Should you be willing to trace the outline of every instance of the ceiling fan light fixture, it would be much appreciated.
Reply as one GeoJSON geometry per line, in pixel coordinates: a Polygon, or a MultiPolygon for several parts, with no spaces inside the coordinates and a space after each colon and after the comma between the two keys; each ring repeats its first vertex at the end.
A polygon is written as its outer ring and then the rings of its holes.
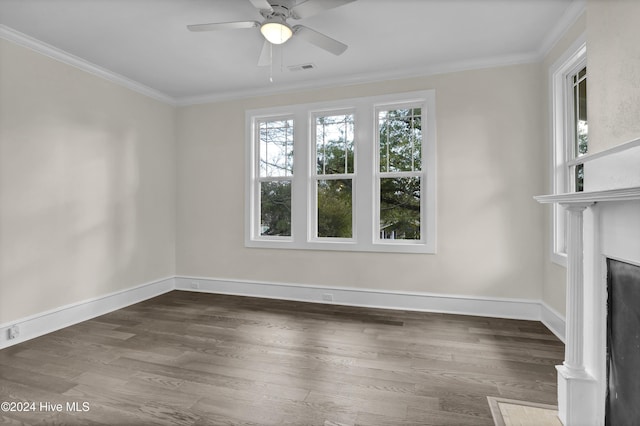
{"type": "Polygon", "coordinates": [[[261,25],[260,30],[266,40],[273,44],[283,44],[293,36],[293,30],[282,20],[275,20],[269,20],[265,22],[261,25]]]}

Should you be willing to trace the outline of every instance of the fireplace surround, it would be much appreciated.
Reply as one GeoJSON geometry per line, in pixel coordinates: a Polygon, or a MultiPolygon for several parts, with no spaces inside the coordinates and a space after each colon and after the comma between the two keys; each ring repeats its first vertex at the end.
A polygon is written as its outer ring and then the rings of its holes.
{"type": "Polygon", "coordinates": [[[606,371],[607,383],[607,392],[605,406],[605,425],[609,426],[637,424],[640,419],[640,382],[639,378],[640,372],[640,266],[630,264],[609,258],[607,262],[607,337],[606,341],[607,353],[607,367],[606,371]]]}
{"type": "Polygon", "coordinates": [[[612,259],[640,267],[640,138],[605,151],[583,157],[585,178],[585,192],[547,195],[535,197],[539,203],[558,203],[568,211],[567,242],[567,298],[565,328],[565,359],[562,365],[557,366],[558,376],[558,407],[560,419],[565,426],[576,426],[605,425],[607,388],[607,260],[612,259]]]}

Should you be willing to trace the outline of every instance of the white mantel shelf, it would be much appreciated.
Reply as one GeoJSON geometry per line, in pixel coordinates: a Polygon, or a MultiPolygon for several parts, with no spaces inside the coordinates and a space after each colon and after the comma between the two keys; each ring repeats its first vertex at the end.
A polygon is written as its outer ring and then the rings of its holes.
{"type": "Polygon", "coordinates": [[[545,204],[557,203],[569,205],[574,204],[587,204],[599,202],[607,202],[640,200],[640,187],[634,187],[608,190],[570,193],[535,196],[534,199],[540,203],[545,204]]]}

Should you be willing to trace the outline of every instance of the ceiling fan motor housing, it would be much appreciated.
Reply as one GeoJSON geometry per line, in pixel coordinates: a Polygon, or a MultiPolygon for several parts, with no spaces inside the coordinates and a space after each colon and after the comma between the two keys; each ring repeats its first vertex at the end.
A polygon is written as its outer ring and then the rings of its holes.
{"type": "Polygon", "coordinates": [[[266,19],[279,18],[285,20],[291,17],[291,9],[296,4],[291,0],[275,0],[270,2],[272,10],[266,10],[264,9],[260,10],[261,15],[266,19]]]}

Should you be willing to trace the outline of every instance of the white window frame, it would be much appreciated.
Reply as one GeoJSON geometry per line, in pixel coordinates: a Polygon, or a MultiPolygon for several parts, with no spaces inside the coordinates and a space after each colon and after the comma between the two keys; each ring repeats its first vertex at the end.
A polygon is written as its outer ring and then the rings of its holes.
{"type": "Polygon", "coordinates": [[[311,154],[309,157],[309,167],[310,175],[308,192],[310,201],[309,219],[308,234],[308,240],[315,242],[351,243],[357,241],[356,214],[355,210],[357,193],[355,184],[358,151],[354,133],[354,172],[341,174],[317,174],[316,168],[317,148],[316,119],[321,116],[354,115],[354,129],[356,125],[355,112],[352,107],[345,109],[340,109],[318,110],[310,112],[310,134],[309,143],[311,146],[311,154]],[[319,180],[337,180],[340,179],[351,179],[353,183],[352,188],[352,238],[322,237],[317,236],[318,223],[317,204],[317,194],[316,185],[319,180]]]}
{"type": "MultiPolygon", "coordinates": [[[[586,34],[582,34],[571,46],[550,68],[550,78],[552,162],[551,172],[552,192],[556,194],[571,192],[572,178],[569,173],[570,167],[583,162],[574,155],[574,128],[572,86],[569,79],[586,65],[587,57],[586,34]]],[[[567,267],[566,240],[566,234],[567,214],[563,207],[557,204],[553,206],[552,215],[551,261],[562,266],[567,267]]]]}
{"type": "Polygon", "coordinates": [[[376,252],[421,253],[436,254],[436,137],[435,90],[420,91],[378,96],[250,110],[245,113],[246,138],[245,223],[245,246],[257,248],[328,250],[376,252]],[[421,240],[380,240],[378,230],[378,215],[379,205],[377,192],[379,173],[378,165],[377,110],[382,108],[408,104],[422,108],[423,134],[422,139],[421,202],[421,240]],[[317,216],[315,186],[316,179],[323,177],[315,175],[315,117],[322,115],[342,114],[347,112],[353,112],[355,125],[354,142],[354,173],[349,175],[353,180],[353,228],[352,238],[317,238],[317,216]],[[266,238],[259,235],[259,210],[260,194],[256,192],[258,180],[256,137],[256,122],[267,119],[277,119],[283,117],[292,117],[294,121],[294,155],[292,189],[292,236],[284,238],[266,238]]]}
{"type": "MultiPolygon", "coordinates": [[[[253,193],[252,200],[256,201],[255,210],[256,208],[256,216],[260,219],[260,207],[261,189],[260,182],[291,181],[292,188],[295,171],[295,166],[292,174],[283,176],[270,176],[260,177],[260,161],[255,161],[254,165],[253,176],[255,176],[255,184],[252,189],[253,193]]],[[[269,121],[284,121],[291,120],[293,124],[293,137],[295,142],[295,120],[293,116],[289,114],[281,115],[256,117],[252,131],[254,132],[252,142],[254,145],[253,150],[259,154],[260,150],[259,123],[269,121]]],[[[259,221],[252,221],[252,226],[256,227],[252,230],[259,239],[266,241],[287,242],[292,240],[292,236],[265,236],[260,234],[260,225],[259,221]]],[[[293,232],[293,222],[292,224],[292,234],[293,232]]],[[[293,213],[292,218],[293,221],[293,213]]]]}
{"type": "MultiPolygon", "coordinates": [[[[376,105],[375,112],[376,121],[375,142],[375,148],[376,152],[374,165],[375,169],[375,200],[380,200],[380,182],[382,178],[394,178],[417,177],[423,179],[424,175],[423,171],[382,172],[380,170],[380,157],[378,148],[380,144],[378,128],[378,122],[379,112],[384,110],[414,108],[419,108],[422,104],[409,101],[400,103],[376,105]]],[[[381,239],[379,229],[374,238],[377,243],[384,244],[399,244],[418,245],[425,244],[425,233],[424,221],[421,220],[420,232],[421,238],[418,240],[407,240],[381,239]]],[[[426,188],[421,182],[420,204],[421,212],[427,208],[425,201],[427,197],[426,188]]],[[[374,212],[374,223],[380,224],[380,207],[378,203],[374,212]]],[[[424,166],[424,152],[421,159],[424,166]]]]}

